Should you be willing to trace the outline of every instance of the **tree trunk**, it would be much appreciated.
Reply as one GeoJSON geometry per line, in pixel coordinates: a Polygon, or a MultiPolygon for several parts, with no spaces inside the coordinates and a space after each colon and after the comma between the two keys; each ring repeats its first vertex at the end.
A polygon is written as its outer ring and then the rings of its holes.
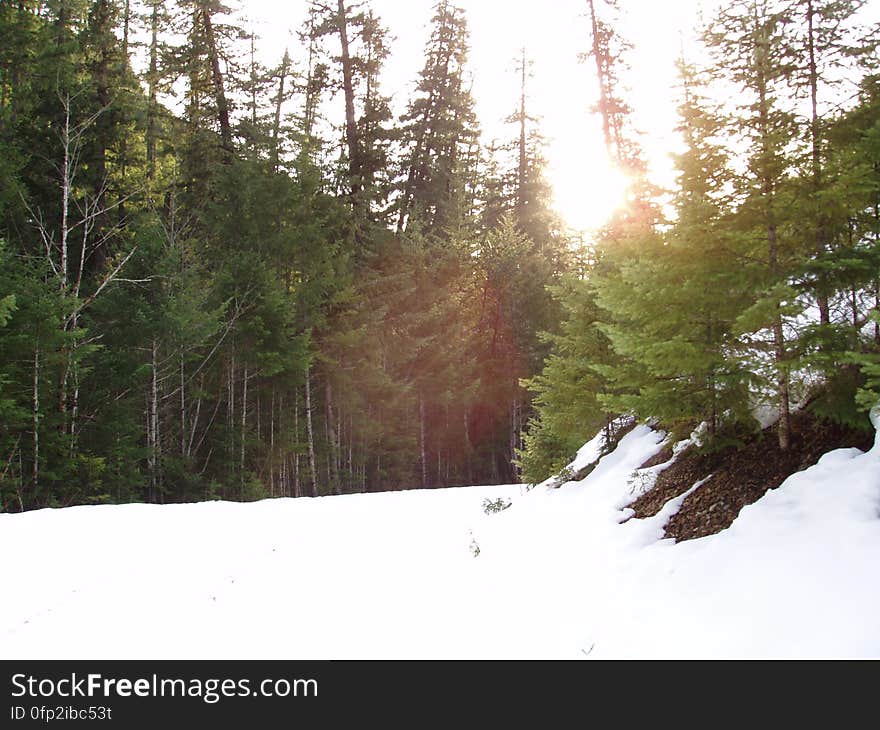
{"type": "Polygon", "coordinates": [[[241,404],[240,435],[240,446],[239,465],[241,493],[241,497],[244,498],[245,470],[246,444],[245,439],[247,420],[247,403],[248,381],[248,368],[245,364],[243,379],[243,386],[241,404]]]}
{"type": "Polygon", "coordinates": [[[274,496],[275,492],[275,401],[276,396],[275,389],[275,385],[273,384],[271,393],[270,416],[270,438],[269,461],[269,470],[270,496],[274,496]]]}
{"type": "Polygon", "coordinates": [[[40,369],[40,353],[39,340],[34,346],[33,371],[32,396],[33,453],[32,478],[34,495],[37,495],[39,488],[40,446],[39,431],[40,409],[40,389],[39,385],[40,369]]]}
{"type": "Polygon", "coordinates": [[[328,379],[325,383],[325,413],[326,433],[328,445],[328,469],[331,493],[336,494],[340,493],[339,486],[339,476],[338,463],[339,459],[338,430],[334,423],[334,417],[332,399],[332,386],[328,379]]]}
{"type": "Polygon", "coordinates": [[[527,142],[526,125],[526,91],[527,65],[526,50],[523,46],[521,58],[521,83],[520,116],[519,158],[518,162],[517,219],[520,227],[524,227],[526,202],[525,192],[527,165],[527,157],[526,146],[527,142]]]}
{"type": "Polygon", "coordinates": [[[151,0],[152,8],[150,29],[151,33],[149,52],[148,89],[149,100],[147,110],[146,141],[147,174],[148,180],[154,181],[156,171],[157,126],[158,104],[157,98],[158,92],[158,41],[159,19],[159,7],[162,0],[151,0]]]}
{"type": "Polygon", "coordinates": [[[186,417],[185,380],[185,365],[183,353],[181,350],[179,361],[179,377],[180,399],[180,453],[182,459],[186,457],[186,436],[187,432],[186,417]]]}
{"type": "Polygon", "coordinates": [[[311,481],[311,496],[318,497],[317,478],[317,471],[314,447],[314,440],[311,397],[311,389],[310,366],[307,364],[305,374],[305,402],[309,465],[311,481]]]}
{"type": "Polygon", "coordinates": [[[420,390],[419,395],[419,412],[420,434],[421,475],[422,479],[422,488],[426,490],[428,485],[427,472],[426,443],[425,426],[425,409],[423,396],[420,390]]]}
{"type": "Polygon", "coordinates": [[[348,435],[347,466],[349,477],[349,490],[353,492],[355,489],[354,463],[353,456],[353,445],[354,441],[353,424],[353,417],[349,414],[348,435]]]}
{"type": "MultiPolygon", "coordinates": [[[[786,362],[786,346],[782,315],[777,311],[774,317],[772,324],[776,387],[779,407],[778,437],[780,450],[785,451],[789,450],[791,439],[790,397],[788,369],[786,362]]],[[[779,257],[775,208],[775,193],[774,180],[766,166],[760,171],[768,251],[768,265],[771,278],[774,284],[778,283],[782,275],[779,257]]],[[[768,97],[767,65],[766,50],[759,47],[755,54],[756,74],[756,83],[759,100],[758,109],[762,156],[765,160],[772,160],[777,149],[770,138],[770,101],[768,97]]]]}
{"type": "Polygon", "coordinates": [[[228,163],[232,161],[232,156],[234,152],[228,102],[225,92],[223,78],[220,67],[220,60],[212,20],[212,12],[205,7],[202,12],[205,34],[207,44],[219,124],[220,128],[221,146],[225,153],[224,162],[228,163]]]}
{"type": "MultiPolygon", "coordinates": [[[[875,246],[880,246],[880,199],[875,204],[873,209],[875,226],[874,230],[875,234],[874,239],[875,246]]],[[[874,279],[875,309],[880,311],[880,278],[874,279]]],[[[874,337],[875,345],[880,347],[880,322],[875,321],[874,330],[874,337]]]]}
{"type": "Polygon", "coordinates": [[[313,7],[310,11],[308,25],[309,45],[307,65],[308,69],[307,73],[303,129],[305,141],[305,146],[310,156],[312,146],[312,136],[316,106],[317,92],[315,78],[315,66],[314,59],[316,54],[315,43],[315,11],[313,7]]]}
{"type": "Polygon", "coordinates": [[[294,472],[294,496],[299,497],[303,496],[301,487],[300,470],[300,463],[299,442],[300,438],[299,431],[299,423],[298,410],[299,406],[298,393],[295,396],[294,421],[294,427],[296,447],[294,454],[294,462],[293,466],[294,472]]]}
{"type": "Polygon", "coordinates": [[[149,427],[150,457],[149,461],[150,473],[150,502],[158,502],[160,482],[160,457],[159,413],[158,342],[154,336],[151,347],[151,378],[149,408],[149,427]]]}
{"type": "Polygon", "coordinates": [[[473,472],[472,453],[473,447],[471,441],[469,429],[469,412],[466,406],[463,411],[463,431],[465,444],[466,460],[466,473],[468,484],[473,484],[473,472]]]}
{"type": "Polygon", "coordinates": [[[599,27],[594,0],[587,0],[590,14],[592,34],[592,52],[596,65],[600,96],[600,106],[603,128],[603,134],[607,153],[610,160],[619,161],[619,154],[615,152],[611,130],[610,114],[608,94],[608,84],[606,68],[603,62],[603,56],[599,38],[599,27]]]}
{"type": "Polygon", "coordinates": [[[235,434],[236,430],[235,417],[235,344],[233,340],[227,376],[227,394],[226,427],[227,440],[226,449],[227,462],[231,470],[234,470],[235,458],[235,434]]]}
{"type": "Polygon", "coordinates": [[[255,35],[251,32],[250,39],[250,80],[251,84],[250,95],[251,127],[250,135],[251,137],[251,160],[255,162],[258,158],[257,124],[258,122],[258,100],[257,96],[258,78],[255,56],[255,35]]]}
{"type": "Polygon", "coordinates": [[[784,336],[781,317],[777,317],[774,327],[774,339],[777,376],[777,388],[780,405],[780,417],[778,427],[778,438],[780,450],[785,451],[789,450],[791,443],[790,387],[787,368],[782,364],[785,358],[784,336]]]}
{"type": "Polygon", "coordinates": [[[278,172],[280,157],[280,136],[281,116],[284,97],[284,89],[286,77],[289,71],[290,59],[287,49],[285,49],[280,72],[278,91],[275,107],[275,113],[273,125],[272,146],[272,161],[273,171],[278,172]]]}
{"type": "Polygon", "coordinates": [[[349,160],[349,180],[353,204],[356,211],[360,208],[359,196],[361,189],[361,173],[360,154],[357,125],[355,115],[355,107],[352,60],[350,56],[347,21],[347,12],[345,7],[344,0],[338,0],[338,6],[336,22],[341,45],[341,54],[344,96],[345,96],[346,138],[349,160]]]}
{"type": "MultiPolygon", "coordinates": [[[[818,112],[818,75],[815,51],[814,4],[813,0],[807,0],[807,11],[810,97],[811,103],[811,138],[813,198],[815,221],[815,240],[816,254],[821,257],[825,254],[827,245],[825,227],[822,220],[823,214],[818,200],[822,186],[822,171],[820,131],[820,122],[818,112]]],[[[816,295],[821,325],[830,325],[830,314],[829,299],[825,274],[819,270],[816,295]]],[[[829,345],[823,342],[822,349],[828,349],[829,345]]]]}
{"type": "Polygon", "coordinates": [[[62,168],[62,197],[60,235],[60,265],[59,269],[60,283],[60,288],[62,295],[66,294],[68,283],[68,221],[71,178],[72,174],[71,163],[70,97],[66,96],[64,103],[65,120],[62,132],[63,151],[62,168]]]}
{"type": "Polygon", "coordinates": [[[510,465],[511,477],[517,479],[519,476],[518,468],[516,467],[517,451],[520,446],[520,437],[522,425],[521,422],[521,405],[518,399],[515,398],[511,404],[511,422],[510,445],[510,455],[509,459],[510,465]]]}
{"type": "Polygon", "coordinates": [[[123,25],[123,37],[122,60],[123,66],[122,70],[124,71],[129,57],[129,45],[130,23],[131,13],[130,0],[125,0],[124,6],[123,25]]]}

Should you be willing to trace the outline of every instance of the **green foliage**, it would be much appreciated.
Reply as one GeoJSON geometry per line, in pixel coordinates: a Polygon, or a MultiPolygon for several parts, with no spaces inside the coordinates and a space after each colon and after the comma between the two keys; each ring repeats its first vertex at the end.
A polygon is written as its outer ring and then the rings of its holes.
{"type": "Polygon", "coordinates": [[[445,0],[437,3],[417,87],[401,120],[393,120],[381,70],[391,50],[388,33],[368,6],[314,8],[303,36],[309,56],[304,68],[288,57],[264,69],[251,51],[259,44],[214,0],[138,4],[71,0],[53,3],[0,3],[0,388],[0,510],[143,500],[253,499],[524,479],[535,483],[563,468],[585,440],[625,410],[682,433],[706,420],[712,446],[750,429],[749,406],[755,399],[783,404],[809,389],[816,414],[854,425],[879,397],[877,298],[880,261],[880,83],[869,63],[873,40],[849,22],[860,3],[815,0],[815,75],[810,67],[804,3],[730,1],[706,40],[719,51],[710,72],[741,92],[742,106],[714,110],[696,71],[685,69],[674,221],[662,221],[620,86],[625,46],[603,10],[596,42],[610,155],[632,179],[628,203],[591,242],[574,251],[552,209],[540,128],[528,103],[527,59],[522,57],[514,132],[488,155],[478,144],[479,126],[469,88],[467,21],[464,10],[445,0]],[[343,146],[324,102],[341,89],[350,105],[343,146]],[[845,109],[829,105],[835,77],[848,75],[861,86],[845,109]],[[814,80],[818,96],[817,119],[804,115],[814,80]],[[349,68],[337,54],[347,33],[349,68]]]}
{"type": "Polygon", "coordinates": [[[500,498],[493,500],[487,498],[483,501],[482,506],[483,510],[487,515],[503,511],[509,508],[512,504],[511,500],[500,498]]]}
{"type": "Polygon", "coordinates": [[[520,456],[524,479],[531,483],[539,482],[556,472],[571,460],[578,448],[598,430],[606,425],[610,415],[600,399],[610,390],[603,366],[610,363],[615,356],[601,327],[603,313],[598,306],[591,281],[571,278],[554,290],[566,314],[559,335],[546,335],[556,350],[547,359],[542,373],[524,383],[533,394],[538,415],[531,421],[520,456]]]}

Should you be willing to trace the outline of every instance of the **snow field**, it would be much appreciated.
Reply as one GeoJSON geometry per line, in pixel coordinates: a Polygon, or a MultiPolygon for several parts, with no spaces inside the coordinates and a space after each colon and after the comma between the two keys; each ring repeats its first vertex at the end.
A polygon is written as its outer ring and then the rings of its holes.
{"type": "MultiPolygon", "coordinates": [[[[880,657],[880,445],[867,454],[854,449],[837,450],[742,511],[732,526],[719,534],[679,544],[663,538],[663,527],[685,498],[674,499],[655,517],[637,521],[625,507],[650,485],[659,468],[633,473],[663,446],[663,434],[639,425],[582,481],[553,488],[549,482],[528,491],[517,485],[230,504],[217,502],[190,505],[81,507],[0,516],[0,552],[5,558],[0,620],[0,658],[255,658],[264,659],[403,658],[585,658],[880,657]],[[486,515],[481,504],[499,498],[512,500],[511,508],[486,515]]],[[[600,456],[601,436],[584,446],[572,466],[576,471],[600,456]]]]}

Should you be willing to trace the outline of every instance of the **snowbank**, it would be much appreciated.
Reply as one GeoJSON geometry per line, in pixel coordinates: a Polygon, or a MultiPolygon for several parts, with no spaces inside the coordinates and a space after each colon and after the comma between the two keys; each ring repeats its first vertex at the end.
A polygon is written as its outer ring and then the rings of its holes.
{"type": "MultiPolygon", "coordinates": [[[[728,531],[677,545],[663,538],[663,525],[681,505],[680,497],[651,519],[635,520],[626,508],[655,475],[636,468],[662,448],[663,435],[639,425],[583,481],[552,489],[547,483],[527,492],[517,485],[234,504],[88,507],[0,516],[0,554],[5,555],[3,600],[0,604],[0,658],[134,658],[765,657],[880,657],[880,446],[866,454],[854,449],[837,450],[743,511],[728,531]],[[481,504],[499,498],[512,500],[511,508],[486,514],[481,504]]],[[[594,439],[577,455],[575,470],[599,458],[601,439],[594,439]]]]}

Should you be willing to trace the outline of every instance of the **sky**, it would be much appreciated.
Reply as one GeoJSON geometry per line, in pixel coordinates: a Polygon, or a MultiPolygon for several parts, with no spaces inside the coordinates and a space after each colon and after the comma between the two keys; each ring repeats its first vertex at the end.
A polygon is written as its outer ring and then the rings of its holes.
{"type": "MultiPolygon", "coordinates": [[[[548,176],[554,188],[555,208],[574,229],[599,227],[622,197],[624,182],[608,169],[599,118],[589,110],[599,94],[593,64],[578,61],[591,42],[586,0],[459,0],[458,4],[466,10],[471,34],[470,68],[474,77],[473,93],[486,142],[516,134],[502,122],[517,107],[518,89],[514,59],[524,45],[534,62],[530,90],[530,114],[541,117],[541,132],[548,141],[548,176]]],[[[647,135],[642,141],[655,183],[670,186],[675,178],[669,152],[677,147],[675,107],[677,103],[675,60],[683,49],[693,48],[694,30],[703,7],[710,11],[718,0],[676,0],[670,3],[653,0],[622,0],[621,32],[634,46],[629,58],[632,70],[630,101],[636,112],[636,126],[647,135]]],[[[395,110],[403,111],[422,65],[434,0],[372,0],[372,6],[394,37],[383,80],[385,91],[392,95],[395,110]]],[[[287,45],[297,58],[300,44],[295,35],[306,15],[306,0],[241,0],[241,13],[252,20],[254,29],[261,38],[260,51],[266,63],[276,65],[287,45]]]]}

